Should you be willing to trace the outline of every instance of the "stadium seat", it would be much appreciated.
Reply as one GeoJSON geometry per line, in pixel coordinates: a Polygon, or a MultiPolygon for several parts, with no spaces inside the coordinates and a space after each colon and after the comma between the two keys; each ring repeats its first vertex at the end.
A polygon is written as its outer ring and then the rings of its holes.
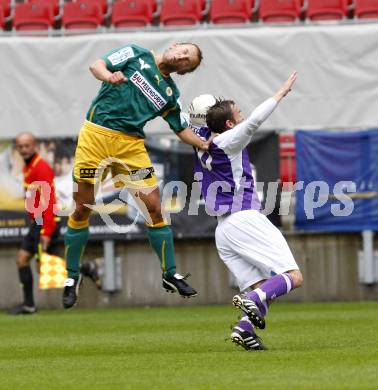
{"type": "Polygon", "coordinates": [[[294,134],[281,134],[279,137],[280,162],[280,177],[281,183],[296,183],[296,149],[295,138],[294,134]]]}
{"type": "Polygon", "coordinates": [[[15,7],[13,19],[13,28],[17,31],[26,31],[47,30],[53,27],[54,19],[53,10],[53,6],[48,4],[36,3],[18,3],[15,7]]]}
{"type": "MultiPolygon", "coordinates": [[[[106,0],[86,0],[94,4],[96,4],[100,5],[101,10],[104,15],[107,13],[108,7],[108,1],[106,0]]],[[[77,0],[73,0],[75,1],[77,0]]]]}
{"type": "Polygon", "coordinates": [[[4,20],[10,16],[11,10],[11,4],[10,0],[0,0],[0,6],[3,10],[3,12],[4,20]]]}
{"type": "Polygon", "coordinates": [[[212,0],[210,8],[210,21],[215,24],[236,24],[245,23],[249,21],[251,15],[250,0],[212,0]]]}
{"type": "Polygon", "coordinates": [[[3,9],[1,5],[0,6],[0,30],[3,30],[5,26],[4,10],[3,9]]]}
{"type": "Polygon", "coordinates": [[[144,27],[151,24],[152,20],[152,3],[148,0],[120,0],[114,3],[113,2],[111,21],[111,25],[117,28],[135,28],[144,27]]]}
{"type": "Polygon", "coordinates": [[[58,16],[60,13],[60,0],[29,0],[28,3],[33,3],[47,5],[53,8],[53,12],[54,16],[58,16]]]}
{"type": "Polygon", "coordinates": [[[314,21],[318,21],[339,20],[343,19],[347,16],[348,10],[348,5],[347,0],[308,0],[306,12],[307,19],[314,21]]]}
{"type": "Polygon", "coordinates": [[[355,0],[354,7],[354,16],[360,19],[378,19],[378,0],[355,0]]]}
{"type": "Polygon", "coordinates": [[[266,23],[285,22],[293,22],[297,20],[300,16],[301,11],[301,7],[300,0],[260,0],[259,13],[259,19],[266,23]]]}
{"type": "Polygon", "coordinates": [[[200,22],[201,18],[201,11],[202,5],[201,0],[163,0],[162,2],[160,16],[160,23],[166,26],[193,25],[200,22]]]}
{"type": "Polygon", "coordinates": [[[66,29],[96,29],[102,25],[103,19],[102,11],[100,5],[89,0],[77,0],[79,1],[65,3],[63,11],[62,23],[62,27],[66,29]]]}

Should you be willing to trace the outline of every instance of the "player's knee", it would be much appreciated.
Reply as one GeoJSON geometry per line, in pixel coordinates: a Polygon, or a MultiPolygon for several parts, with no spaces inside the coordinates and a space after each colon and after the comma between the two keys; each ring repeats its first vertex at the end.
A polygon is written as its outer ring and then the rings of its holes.
{"type": "Polygon", "coordinates": [[[16,257],[16,264],[18,268],[21,268],[29,265],[30,259],[26,256],[22,254],[19,253],[16,257]]]}
{"type": "Polygon", "coordinates": [[[161,207],[161,206],[160,202],[153,202],[149,204],[147,208],[150,216],[153,221],[162,220],[161,207]]]}
{"type": "Polygon", "coordinates": [[[303,278],[302,273],[298,270],[293,270],[289,272],[291,277],[292,277],[295,289],[301,286],[303,282],[303,278]]]}
{"type": "Polygon", "coordinates": [[[89,208],[82,204],[76,204],[75,210],[73,214],[73,219],[77,220],[75,221],[80,221],[88,219],[90,215],[91,211],[89,208]]]}

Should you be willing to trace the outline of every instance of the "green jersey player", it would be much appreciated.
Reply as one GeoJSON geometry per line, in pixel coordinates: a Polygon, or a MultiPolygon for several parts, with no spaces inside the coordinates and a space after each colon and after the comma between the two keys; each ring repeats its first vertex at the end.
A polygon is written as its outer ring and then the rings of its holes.
{"type": "Polygon", "coordinates": [[[167,226],[162,217],[159,191],[153,168],[144,144],[145,135],[143,129],[146,122],[159,116],[166,120],[170,127],[182,141],[200,149],[207,150],[209,142],[204,142],[192,132],[181,112],[178,89],[170,76],[171,73],[183,74],[194,71],[199,65],[202,59],[202,53],[197,45],[189,43],[176,43],[160,55],[135,45],[127,45],[112,51],[92,64],[90,70],[95,78],[103,82],[100,90],[92,103],[80,133],[75,155],[74,178],[78,185],[78,190],[74,194],[75,210],[69,218],[67,232],[65,236],[66,258],[68,275],[63,294],[63,305],[66,309],[76,304],[81,278],[79,267],[80,259],[88,239],[89,217],[95,194],[95,185],[111,170],[115,186],[126,186],[137,202],[146,219],[149,239],[151,245],[160,259],[163,276],[163,286],[167,291],[176,292],[185,297],[196,296],[196,291],[186,283],[183,277],[176,272],[173,239],[171,229],[167,226]]]}

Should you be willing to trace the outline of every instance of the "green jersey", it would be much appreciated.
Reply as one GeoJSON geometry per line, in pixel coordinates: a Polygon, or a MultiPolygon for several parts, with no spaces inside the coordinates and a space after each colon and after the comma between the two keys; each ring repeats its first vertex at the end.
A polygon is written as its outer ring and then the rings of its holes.
{"type": "Polygon", "coordinates": [[[182,114],[179,99],[179,92],[171,77],[163,76],[156,65],[154,55],[148,50],[135,45],[129,45],[114,50],[102,58],[111,72],[121,71],[128,80],[120,85],[112,85],[104,81],[99,92],[93,101],[87,115],[87,120],[99,125],[131,135],[135,135],[145,138],[143,128],[146,122],[160,116],[166,120],[173,131],[178,132],[189,126],[182,114]]]}

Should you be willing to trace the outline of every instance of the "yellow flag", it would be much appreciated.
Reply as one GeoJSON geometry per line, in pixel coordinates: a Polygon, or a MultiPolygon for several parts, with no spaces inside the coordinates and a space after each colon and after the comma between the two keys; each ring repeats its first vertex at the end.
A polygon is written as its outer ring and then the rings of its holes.
{"type": "Polygon", "coordinates": [[[64,283],[67,277],[66,265],[65,260],[57,256],[47,254],[43,252],[40,256],[40,268],[39,289],[64,288],[64,283]]]}

